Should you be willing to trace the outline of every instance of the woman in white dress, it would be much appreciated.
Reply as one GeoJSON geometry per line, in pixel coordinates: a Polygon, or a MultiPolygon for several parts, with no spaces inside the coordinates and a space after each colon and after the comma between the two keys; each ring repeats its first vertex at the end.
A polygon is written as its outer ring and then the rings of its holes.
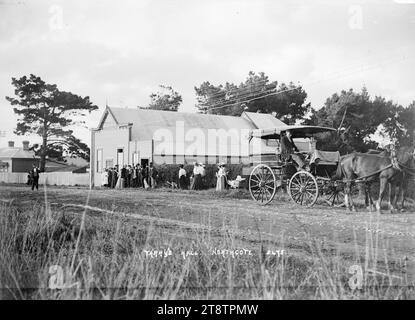
{"type": "Polygon", "coordinates": [[[108,169],[105,169],[101,174],[101,186],[106,187],[108,186],[108,169]]]}
{"type": "Polygon", "coordinates": [[[121,176],[121,166],[116,168],[118,169],[118,177],[117,182],[115,186],[115,189],[122,189],[123,185],[121,184],[123,184],[123,180],[121,176]]]}
{"type": "Polygon", "coordinates": [[[218,172],[216,173],[217,181],[216,187],[216,191],[223,191],[225,190],[226,178],[226,172],[225,165],[222,163],[221,162],[218,166],[218,172]]]}

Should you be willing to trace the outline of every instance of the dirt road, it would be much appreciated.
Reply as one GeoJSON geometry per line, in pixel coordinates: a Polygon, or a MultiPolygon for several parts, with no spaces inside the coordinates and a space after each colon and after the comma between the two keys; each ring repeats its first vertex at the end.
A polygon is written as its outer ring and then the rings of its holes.
{"type": "MultiPolygon", "coordinates": [[[[98,208],[105,212],[123,213],[141,220],[146,220],[169,229],[171,234],[176,228],[223,230],[232,233],[242,241],[248,242],[254,246],[265,241],[301,255],[307,256],[309,250],[307,243],[317,239],[325,251],[340,254],[342,258],[352,260],[357,256],[376,255],[379,265],[387,259],[397,268],[406,263],[406,272],[413,280],[415,276],[415,216],[413,208],[408,212],[396,214],[385,213],[380,215],[367,212],[361,207],[359,212],[350,214],[343,208],[334,209],[326,205],[318,204],[312,208],[299,207],[290,201],[286,195],[278,194],[270,205],[262,207],[250,199],[236,199],[221,197],[210,191],[203,192],[160,190],[92,190],[77,188],[69,188],[47,187],[46,200],[54,209],[64,208],[79,212],[84,210],[78,206],[88,205],[91,212],[98,208]]],[[[32,192],[26,186],[10,186],[0,185],[0,201],[5,202],[12,201],[15,206],[33,206],[36,202],[45,203],[45,191],[32,192]]]]}

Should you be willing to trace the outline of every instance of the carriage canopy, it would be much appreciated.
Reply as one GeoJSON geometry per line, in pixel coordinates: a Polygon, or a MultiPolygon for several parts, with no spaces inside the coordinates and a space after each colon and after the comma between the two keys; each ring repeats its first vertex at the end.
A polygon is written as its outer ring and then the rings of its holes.
{"type": "Polygon", "coordinates": [[[332,128],[319,126],[297,125],[287,125],[285,126],[277,127],[262,129],[255,129],[250,131],[250,138],[256,137],[263,139],[279,139],[282,132],[286,132],[289,129],[292,133],[292,138],[305,138],[310,137],[318,133],[336,131],[336,129],[332,128]]]}

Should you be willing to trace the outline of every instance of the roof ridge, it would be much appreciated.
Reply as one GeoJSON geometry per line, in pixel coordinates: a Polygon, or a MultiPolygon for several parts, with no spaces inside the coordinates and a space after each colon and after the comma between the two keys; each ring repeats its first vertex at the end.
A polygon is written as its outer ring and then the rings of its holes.
{"type": "Polygon", "coordinates": [[[158,112],[178,114],[187,114],[205,116],[212,116],[225,117],[238,118],[242,118],[239,116],[226,115],[214,114],[209,114],[194,112],[171,111],[169,110],[158,110],[142,108],[139,109],[135,108],[131,108],[113,107],[107,106],[107,108],[114,110],[114,109],[121,110],[125,111],[126,110],[141,112],[142,111],[149,112],[147,111],[154,112],[158,112]]]}

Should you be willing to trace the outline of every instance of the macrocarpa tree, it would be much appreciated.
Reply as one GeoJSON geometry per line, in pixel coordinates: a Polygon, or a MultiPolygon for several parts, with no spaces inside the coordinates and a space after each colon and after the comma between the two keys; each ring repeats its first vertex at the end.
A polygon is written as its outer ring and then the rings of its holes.
{"type": "Polygon", "coordinates": [[[88,147],[73,135],[73,131],[68,127],[78,124],[83,124],[86,122],[74,119],[78,117],[85,116],[85,112],[91,112],[99,108],[90,102],[89,97],[81,97],[70,92],[60,91],[55,84],[48,84],[39,77],[32,74],[28,77],[24,76],[19,79],[12,78],[12,84],[15,88],[15,97],[5,97],[14,107],[14,111],[19,117],[14,133],[18,135],[32,134],[39,135],[42,140],[37,152],[40,156],[40,169],[43,171],[45,167],[46,156],[50,153],[54,153],[58,150],[64,151],[69,154],[80,156],[86,159],[89,159],[89,151],[88,147]]]}
{"type": "Polygon", "coordinates": [[[197,107],[201,113],[240,116],[243,111],[273,114],[279,119],[288,124],[293,124],[302,120],[311,107],[309,103],[306,102],[307,94],[301,86],[296,86],[291,82],[287,84],[275,81],[271,81],[264,72],[255,73],[251,71],[245,81],[239,84],[240,85],[227,82],[223,85],[214,85],[207,81],[202,83],[199,87],[194,87],[197,100],[197,107]]]}
{"type": "Polygon", "coordinates": [[[366,88],[362,88],[361,92],[356,92],[352,89],[348,90],[343,90],[338,94],[337,92],[327,99],[323,107],[317,110],[312,109],[311,118],[305,123],[309,124],[333,127],[339,130],[337,134],[332,133],[323,135],[318,139],[321,145],[327,150],[337,150],[344,154],[355,151],[362,152],[378,148],[378,144],[374,139],[376,134],[379,134],[388,140],[393,141],[399,145],[411,145],[414,140],[415,127],[414,123],[415,119],[415,102],[406,108],[395,103],[380,96],[376,96],[373,100],[370,96],[366,88]]]}
{"type": "Polygon", "coordinates": [[[179,106],[182,102],[182,96],[177,92],[170,86],[159,85],[159,91],[150,95],[151,102],[148,107],[148,109],[168,111],[178,111],[179,106]]]}

